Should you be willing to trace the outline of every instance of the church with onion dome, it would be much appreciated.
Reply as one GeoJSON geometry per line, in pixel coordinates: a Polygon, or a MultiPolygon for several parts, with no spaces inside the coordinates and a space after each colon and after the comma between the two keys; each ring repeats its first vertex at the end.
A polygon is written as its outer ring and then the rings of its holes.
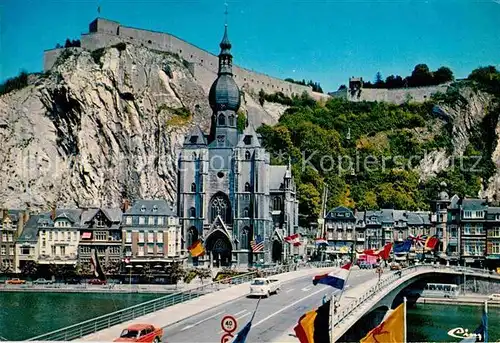
{"type": "Polygon", "coordinates": [[[195,242],[200,241],[206,253],[197,257],[189,257],[189,264],[211,267],[245,266],[264,263],[281,262],[298,253],[297,248],[286,243],[284,238],[295,233],[298,228],[298,202],[296,198],[296,189],[290,165],[270,165],[270,156],[262,145],[260,136],[248,122],[242,133],[237,128],[237,115],[241,102],[241,94],[232,74],[233,58],[226,24],[223,38],[220,44],[218,75],[209,92],[209,102],[212,110],[210,132],[203,132],[197,125],[185,137],[178,162],[178,211],[183,225],[183,244],[186,249],[195,242]]]}

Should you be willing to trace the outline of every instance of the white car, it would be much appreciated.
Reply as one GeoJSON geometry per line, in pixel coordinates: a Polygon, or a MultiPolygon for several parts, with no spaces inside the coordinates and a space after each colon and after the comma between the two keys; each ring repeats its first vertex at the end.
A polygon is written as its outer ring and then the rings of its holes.
{"type": "Polygon", "coordinates": [[[279,280],[275,280],[264,278],[257,278],[253,279],[250,285],[250,296],[262,296],[269,297],[272,293],[277,294],[280,289],[281,284],[279,280]]]}
{"type": "Polygon", "coordinates": [[[491,294],[488,299],[489,300],[496,302],[500,302],[500,294],[491,294]]]}

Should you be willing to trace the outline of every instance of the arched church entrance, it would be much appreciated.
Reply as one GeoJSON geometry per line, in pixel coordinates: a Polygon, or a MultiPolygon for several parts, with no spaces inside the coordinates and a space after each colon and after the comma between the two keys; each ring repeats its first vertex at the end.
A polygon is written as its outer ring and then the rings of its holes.
{"type": "Polygon", "coordinates": [[[283,245],[281,241],[277,239],[275,239],[273,240],[272,251],[272,258],[273,262],[280,262],[282,261],[283,245]]]}
{"type": "Polygon", "coordinates": [[[207,238],[206,245],[207,252],[213,262],[213,267],[227,267],[231,266],[232,252],[232,247],[230,241],[227,236],[220,231],[215,231],[207,238]]]}

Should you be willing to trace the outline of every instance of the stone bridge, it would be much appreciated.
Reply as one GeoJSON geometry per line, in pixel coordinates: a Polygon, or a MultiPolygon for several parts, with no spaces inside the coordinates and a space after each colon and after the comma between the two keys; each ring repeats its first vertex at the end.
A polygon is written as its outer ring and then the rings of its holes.
{"type": "Polygon", "coordinates": [[[403,269],[401,273],[393,272],[379,281],[375,280],[369,288],[367,284],[358,286],[359,292],[356,292],[357,297],[349,300],[341,299],[340,306],[333,318],[332,341],[359,341],[369,330],[377,325],[403,301],[403,296],[408,296],[408,303],[414,302],[427,282],[438,282],[459,284],[464,290],[469,287],[466,279],[472,280],[477,291],[476,279],[497,282],[500,288],[500,275],[482,270],[469,268],[433,265],[420,265],[403,269]],[[411,294],[407,291],[409,286],[417,292],[411,294]]]}

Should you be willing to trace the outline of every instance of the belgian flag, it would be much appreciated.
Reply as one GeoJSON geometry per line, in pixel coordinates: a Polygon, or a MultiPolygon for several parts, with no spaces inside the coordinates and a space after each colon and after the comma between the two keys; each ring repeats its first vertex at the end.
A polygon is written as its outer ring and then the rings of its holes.
{"type": "Polygon", "coordinates": [[[301,343],[330,343],[330,311],[331,299],[318,308],[308,312],[299,318],[298,324],[294,328],[297,337],[301,343]]]}

